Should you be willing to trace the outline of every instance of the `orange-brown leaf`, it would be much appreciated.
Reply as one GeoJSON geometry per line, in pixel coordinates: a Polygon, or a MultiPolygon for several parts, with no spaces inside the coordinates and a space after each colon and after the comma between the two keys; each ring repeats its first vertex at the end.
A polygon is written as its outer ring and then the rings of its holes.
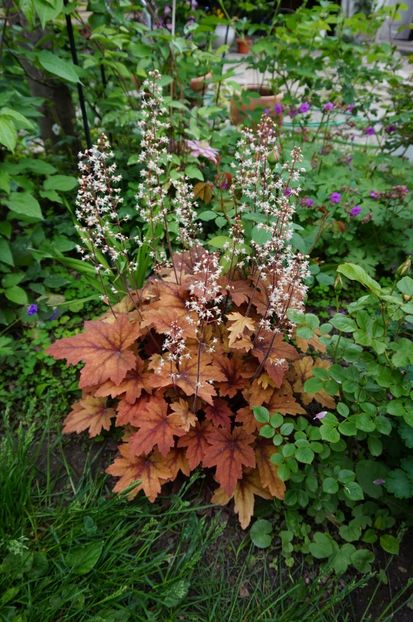
{"type": "Polygon", "coordinates": [[[255,434],[258,428],[258,424],[255,418],[252,410],[250,406],[246,406],[237,410],[235,421],[238,423],[242,424],[245,431],[252,434],[255,434]]]}
{"type": "Polygon", "coordinates": [[[242,479],[238,482],[234,491],[233,495],[228,495],[223,488],[219,488],[215,491],[211,501],[219,505],[226,505],[232,497],[234,500],[234,507],[235,511],[238,515],[242,529],[246,529],[250,522],[254,512],[255,496],[259,496],[265,499],[270,499],[271,495],[268,491],[263,489],[256,470],[249,470],[244,475],[242,479]]]}
{"type": "Polygon", "coordinates": [[[212,198],[214,191],[214,186],[212,182],[206,181],[208,182],[199,182],[194,185],[193,191],[195,199],[200,199],[207,204],[209,204],[212,198]]]}
{"type": "Polygon", "coordinates": [[[212,406],[208,405],[205,409],[205,417],[212,422],[215,427],[223,427],[227,428],[231,427],[231,418],[233,413],[224,399],[214,398],[212,406]]]}
{"type": "Polygon", "coordinates": [[[224,382],[217,383],[218,388],[221,396],[233,397],[246,386],[247,380],[253,373],[251,365],[246,362],[239,354],[234,354],[230,357],[224,354],[216,354],[213,359],[215,364],[223,374],[225,378],[224,382]]]}
{"type": "Polygon", "coordinates": [[[154,395],[143,394],[137,401],[132,404],[125,399],[120,400],[117,407],[117,411],[116,426],[131,425],[138,428],[139,420],[146,411],[152,400],[157,400],[157,397],[154,395]]]}
{"type": "Polygon", "coordinates": [[[161,485],[171,477],[171,471],[166,463],[164,458],[156,451],[147,456],[136,456],[131,447],[130,443],[125,443],[119,447],[120,454],[110,466],[106,470],[109,474],[120,478],[114,487],[114,492],[121,492],[130,486],[135,482],[139,482],[137,486],[132,489],[128,495],[132,499],[141,490],[143,490],[149,501],[154,502],[161,490],[161,485]]]}
{"type": "Polygon", "coordinates": [[[198,419],[194,413],[190,411],[189,405],[187,401],[183,399],[179,399],[179,400],[170,404],[170,407],[173,412],[170,416],[170,420],[175,424],[186,432],[197,423],[198,419]]]}
{"type": "Polygon", "coordinates": [[[210,422],[205,420],[205,421],[198,423],[193,427],[182,437],[178,441],[177,446],[180,448],[186,447],[186,455],[190,469],[193,470],[203,461],[206,451],[209,446],[208,435],[214,428],[210,422]]]}
{"type": "Polygon", "coordinates": [[[288,365],[287,361],[297,359],[299,355],[297,351],[292,345],[285,342],[282,334],[275,334],[270,331],[261,331],[259,337],[256,341],[252,354],[257,357],[276,386],[280,388],[285,374],[288,369],[288,365]]]}
{"type": "Polygon", "coordinates": [[[71,411],[64,421],[63,433],[79,433],[88,430],[91,438],[101,433],[102,429],[109,430],[111,423],[111,419],[115,414],[114,408],[106,408],[106,399],[95,397],[88,394],[74,404],[71,411]]]}
{"type": "Polygon", "coordinates": [[[250,467],[255,467],[255,456],[251,445],[255,440],[253,435],[246,433],[241,426],[234,428],[232,431],[228,429],[219,429],[215,430],[208,435],[208,441],[211,446],[206,449],[203,464],[208,467],[216,467],[215,477],[226,493],[232,496],[237,482],[242,476],[242,472],[243,466],[250,467]]]}
{"type": "Polygon", "coordinates": [[[211,405],[213,404],[212,398],[217,394],[213,383],[226,380],[225,376],[222,372],[216,365],[212,363],[209,355],[205,353],[201,353],[201,359],[198,363],[198,352],[194,350],[190,359],[184,359],[181,363],[178,371],[174,363],[172,364],[166,360],[163,366],[159,369],[160,357],[152,357],[150,365],[155,371],[153,382],[154,386],[164,387],[172,385],[177,386],[188,396],[196,395],[211,405]]]}
{"type": "Polygon", "coordinates": [[[294,397],[291,386],[288,381],[285,380],[280,388],[274,389],[268,401],[266,401],[266,405],[270,412],[278,412],[282,414],[298,415],[301,414],[305,415],[306,413],[305,409],[300,405],[294,397]]]}
{"type": "Polygon", "coordinates": [[[278,476],[277,468],[275,464],[271,462],[271,458],[277,451],[273,444],[260,440],[256,447],[255,453],[256,457],[257,468],[261,483],[264,488],[268,489],[272,496],[282,500],[285,494],[285,484],[278,476]]]}
{"type": "Polygon", "coordinates": [[[252,318],[245,316],[238,312],[233,312],[227,315],[227,327],[229,335],[229,339],[228,342],[230,347],[237,349],[245,350],[247,353],[252,347],[251,335],[255,330],[255,322],[252,318]]]}
{"type": "Polygon", "coordinates": [[[130,442],[133,450],[137,455],[144,454],[148,454],[156,445],[159,451],[163,456],[167,455],[170,449],[175,443],[175,436],[182,436],[186,431],[178,426],[168,414],[168,404],[162,396],[158,396],[153,399],[144,407],[143,412],[135,422],[139,429],[131,438],[130,442]]]}
{"type": "Polygon", "coordinates": [[[127,314],[120,314],[114,322],[109,322],[97,320],[85,322],[85,331],[77,335],[59,340],[50,346],[46,352],[57,359],[66,359],[69,364],[76,364],[82,361],[86,364],[81,373],[80,388],[101,384],[108,380],[112,381],[116,384],[120,384],[129,370],[134,369],[136,364],[136,357],[130,349],[140,333],[139,324],[130,322],[127,314]]]}
{"type": "Polygon", "coordinates": [[[175,480],[179,471],[181,471],[185,476],[189,476],[191,470],[189,466],[187,458],[185,449],[176,448],[172,448],[166,456],[164,460],[165,464],[170,471],[171,472],[170,479],[175,480]]]}
{"type": "Polygon", "coordinates": [[[95,390],[95,395],[104,397],[108,396],[115,397],[125,394],[124,399],[128,402],[132,404],[140,397],[143,390],[150,390],[150,380],[152,374],[145,371],[145,363],[140,357],[136,357],[136,368],[128,372],[125,378],[120,384],[116,384],[112,381],[108,380],[95,390]]]}

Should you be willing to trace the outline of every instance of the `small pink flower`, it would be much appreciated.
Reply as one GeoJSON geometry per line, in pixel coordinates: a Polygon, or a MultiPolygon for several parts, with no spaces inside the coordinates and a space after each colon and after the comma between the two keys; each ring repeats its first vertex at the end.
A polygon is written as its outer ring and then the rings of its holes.
{"type": "Polygon", "coordinates": [[[186,145],[192,155],[196,157],[204,157],[209,160],[216,164],[218,163],[218,150],[211,147],[206,141],[186,140],[186,145]]]}
{"type": "Polygon", "coordinates": [[[371,136],[375,134],[375,130],[374,127],[370,126],[364,129],[364,134],[368,136],[371,136]]]}
{"type": "Polygon", "coordinates": [[[321,420],[328,414],[327,411],[321,411],[317,414],[312,418],[316,420],[321,420]]]}
{"type": "Polygon", "coordinates": [[[283,107],[281,103],[277,102],[274,107],[274,113],[278,115],[282,114],[283,110],[283,107]]]}
{"type": "Polygon", "coordinates": [[[329,112],[333,110],[334,108],[335,107],[333,102],[328,102],[324,104],[323,109],[324,112],[329,112]]]}
{"type": "Polygon", "coordinates": [[[309,208],[313,206],[314,204],[314,200],[308,197],[306,197],[302,199],[302,205],[309,208]]]}
{"type": "Polygon", "coordinates": [[[379,486],[385,484],[385,480],[381,478],[380,478],[373,480],[372,484],[379,486]]]}

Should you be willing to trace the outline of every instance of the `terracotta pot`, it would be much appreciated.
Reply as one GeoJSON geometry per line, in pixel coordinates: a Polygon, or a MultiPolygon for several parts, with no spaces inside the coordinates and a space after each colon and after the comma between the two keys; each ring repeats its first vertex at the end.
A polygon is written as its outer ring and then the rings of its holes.
{"type": "Polygon", "coordinates": [[[241,39],[237,39],[236,44],[237,42],[237,52],[241,54],[249,54],[251,50],[252,44],[252,39],[248,38],[239,38],[241,39]]]}
{"type": "Polygon", "coordinates": [[[208,80],[212,78],[212,74],[213,73],[209,72],[203,76],[198,77],[191,79],[190,83],[190,87],[194,92],[198,93],[206,89],[206,84],[208,80]]]}
{"type": "Polygon", "coordinates": [[[276,114],[274,108],[277,103],[281,103],[283,95],[279,94],[275,95],[271,89],[267,87],[262,87],[254,85],[249,85],[244,88],[243,92],[247,91],[252,93],[259,94],[259,97],[254,96],[247,102],[242,103],[242,96],[233,96],[230,103],[230,118],[233,125],[238,125],[251,116],[250,113],[261,107],[262,111],[267,110],[269,115],[281,125],[282,123],[282,114],[276,114]]]}

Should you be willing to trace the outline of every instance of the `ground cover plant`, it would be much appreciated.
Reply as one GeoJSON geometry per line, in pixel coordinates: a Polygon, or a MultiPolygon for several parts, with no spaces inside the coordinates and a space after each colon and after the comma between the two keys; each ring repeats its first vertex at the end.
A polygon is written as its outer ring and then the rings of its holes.
{"type": "Polygon", "coordinates": [[[300,617],[316,615],[309,602],[321,607],[321,619],[408,620],[410,562],[408,556],[412,475],[412,395],[411,160],[411,129],[409,68],[390,44],[375,42],[374,34],[392,8],[347,17],[332,3],[287,12],[277,3],[226,3],[209,8],[178,0],[176,13],[162,2],[131,6],[126,3],[51,3],[34,1],[6,3],[0,45],[0,198],[3,221],[0,225],[0,400],[7,415],[1,429],[9,436],[2,446],[7,472],[18,472],[9,443],[16,449],[17,462],[33,464],[46,413],[51,468],[40,466],[35,481],[24,471],[28,484],[19,507],[28,504],[33,512],[13,525],[11,500],[1,518],[6,619],[35,619],[44,611],[54,620],[72,597],[72,573],[82,582],[66,619],[77,619],[85,603],[84,619],[115,619],[138,615],[145,619],[215,619],[223,609],[234,619],[291,619],[300,604],[300,617]],[[95,568],[104,582],[110,550],[124,561],[125,578],[142,531],[154,546],[139,549],[146,576],[136,571],[136,599],[120,589],[108,604],[92,584],[95,568]],[[375,568],[379,580],[340,605],[336,591],[361,572],[368,577],[375,568]],[[88,544],[95,565],[84,575],[76,574],[68,560],[88,544]],[[233,26],[251,50],[237,58],[228,50],[233,26]],[[191,541],[205,543],[201,553],[180,564],[179,551],[191,541]],[[217,584],[192,577],[202,557],[207,573],[222,577],[217,584]],[[66,466],[65,492],[49,485],[62,461],[66,466]],[[76,514],[84,499],[84,509],[108,536],[99,540],[83,514],[76,514]],[[99,457],[72,472],[66,460],[86,454],[99,457]],[[121,520],[125,547],[118,547],[110,516],[121,520]],[[229,522],[218,545],[213,532],[219,514],[229,522]],[[44,599],[51,584],[63,595],[45,608],[44,599]],[[242,73],[249,70],[258,82],[246,90],[242,73]],[[389,605],[362,603],[377,592],[389,605]],[[218,49],[215,28],[225,33],[225,43],[218,49]],[[241,106],[241,126],[234,125],[236,106],[241,106]],[[169,587],[183,596],[171,605],[169,587]],[[275,103],[257,103],[264,93],[275,103]],[[294,579],[302,573],[310,587],[294,579]],[[108,490],[122,491],[118,500],[108,490]]]}

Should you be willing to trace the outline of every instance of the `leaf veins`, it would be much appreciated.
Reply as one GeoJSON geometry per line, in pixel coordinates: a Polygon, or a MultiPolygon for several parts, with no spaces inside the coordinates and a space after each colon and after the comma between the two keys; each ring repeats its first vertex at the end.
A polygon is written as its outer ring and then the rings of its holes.
{"type": "Polygon", "coordinates": [[[108,380],[113,381],[117,386],[121,383],[129,370],[135,368],[136,358],[130,348],[140,334],[139,324],[130,322],[127,314],[121,314],[111,323],[98,320],[85,322],[85,331],[77,335],[59,340],[48,348],[47,353],[57,359],[66,359],[68,363],[73,364],[84,362],[86,366],[81,370],[80,388],[101,384],[108,380]]]}
{"type": "Polygon", "coordinates": [[[211,445],[206,450],[203,462],[204,466],[211,467],[216,466],[216,471],[215,475],[216,479],[227,494],[232,496],[237,482],[242,476],[242,466],[255,467],[255,456],[251,444],[255,441],[254,436],[245,432],[241,426],[234,428],[232,431],[228,429],[218,429],[212,432],[208,436],[208,441],[211,445]]]}

